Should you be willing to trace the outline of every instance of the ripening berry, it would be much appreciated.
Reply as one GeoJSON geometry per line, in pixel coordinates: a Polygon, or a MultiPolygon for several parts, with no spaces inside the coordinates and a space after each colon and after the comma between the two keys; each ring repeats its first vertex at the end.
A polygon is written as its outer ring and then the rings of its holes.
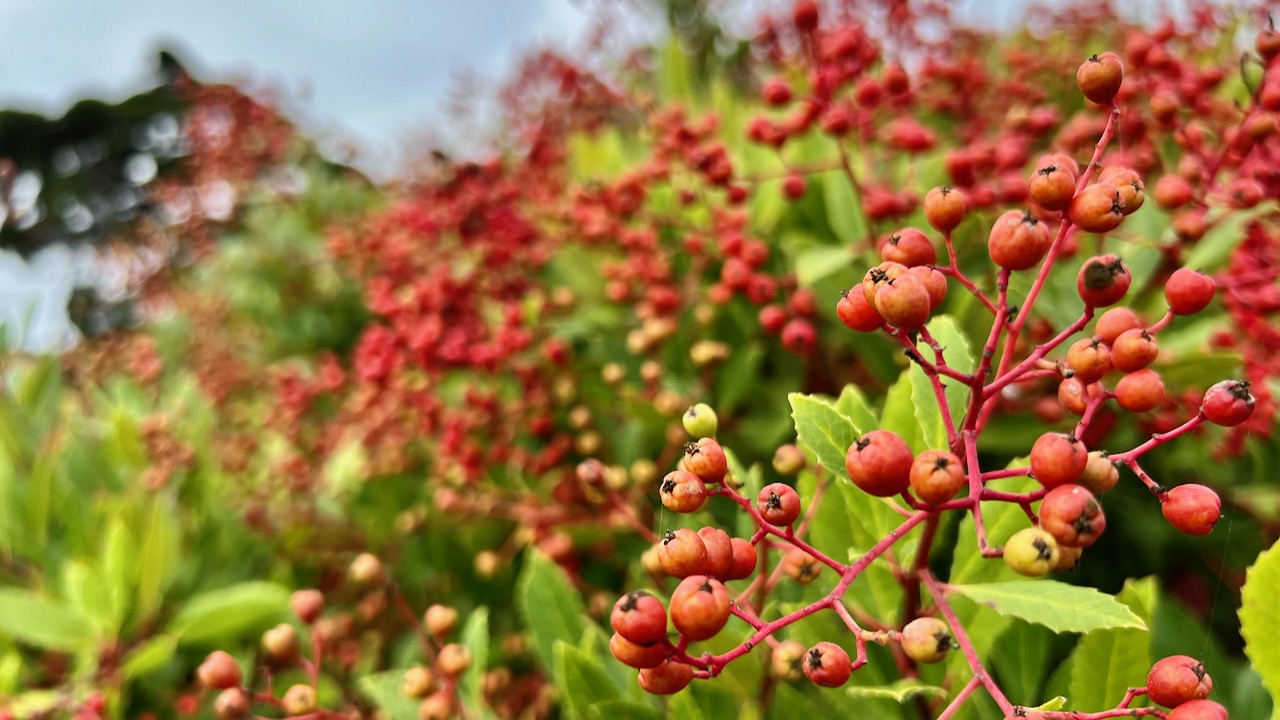
{"type": "Polygon", "coordinates": [[[1137,172],[1130,168],[1119,166],[1112,166],[1103,170],[1097,179],[1098,183],[1112,186],[1119,192],[1124,205],[1124,214],[1129,215],[1139,209],[1145,202],[1145,186],[1137,172]]]}
{"type": "Polygon", "coordinates": [[[1109,347],[1098,340],[1090,338],[1084,338],[1072,344],[1068,350],[1066,361],[1067,365],[1074,373],[1074,379],[1086,386],[1099,380],[1106,374],[1111,365],[1111,352],[1109,347]]]}
{"type": "MultiPolygon", "coordinates": [[[[692,530],[685,527],[674,531],[668,530],[658,548],[658,560],[664,572],[673,577],[680,578],[705,574],[708,563],[708,553],[703,539],[692,530]]],[[[645,645],[652,640],[640,642],[645,645]]],[[[662,624],[665,632],[665,619],[662,624]]]]}
{"type": "Polygon", "coordinates": [[[437,679],[431,669],[421,666],[414,666],[405,671],[401,681],[401,692],[405,697],[417,699],[423,698],[435,689],[437,679]]]}
{"type": "Polygon", "coordinates": [[[1165,386],[1159,373],[1147,367],[1124,375],[1117,383],[1114,390],[1118,404],[1127,411],[1138,413],[1153,410],[1161,404],[1165,397],[1165,386]]]}
{"type": "Polygon", "coordinates": [[[450,720],[454,715],[455,691],[451,689],[441,689],[420,701],[417,712],[419,720],[450,720]]]}
{"type": "Polygon", "coordinates": [[[931,298],[922,281],[909,273],[894,280],[881,284],[877,290],[873,300],[876,309],[886,322],[897,327],[909,330],[915,330],[923,327],[928,320],[931,308],[931,298]]]}
{"type": "Polygon", "coordinates": [[[1172,226],[1178,238],[1187,242],[1194,242],[1202,238],[1209,229],[1208,219],[1203,209],[1190,209],[1175,215],[1172,226]]]}
{"type": "Polygon", "coordinates": [[[963,191],[948,187],[935,187],[928,192],[924,200],[924,213],[927,221],[936,230],[943,233],[948,233],[952,231],[963,221],[968,209],[968,200],[963,191]]]}
{"type": "Polygon", "coordinates": [[[772,460],[772,466],[778,474],[787,477],[795,476],[805,468],[807,462],[803,454],[795,444],[786,444],[778,447],[772,460]]]}
{"type": "Polygon", "coordinates": [[[822,566],[816,559],[800,548],[791,548],[784,557],[782,564],[784,572],[795,581],[803,585],[809,584],[816,580],[821,573],[822,566]]]}
{"type": "Polygon", "coordinates": [[[875,309],[875,295],[879,288],[891,281],[907,274],[909,269],[900,263],[886,261],[868,270],[863,279],[862,286],[864,297],[871,307],[875,309]]]}
{"type": "Polygon", "coordinates": [[[268,661],[275,666],[285,665],[293,662],[298,658],[300,651],[300,637],[292,624],[282,623],[264,632],[260,641],[260,645],[268,661]]]}
{"type": "Polygon", "coordinates": [[[385,578],[382,564],[377,557],[369,553],[362,553],[355,558],[349,567],[348,574],[353,581],[361,585],[370,585],[382,582],[385,578]]]}
{"type": "Polygon", "coordinates": [[[1125,372],[1129,372],[1147,367],[1155,360],[1159,352],[1158,344],[1154,336],[1150,335],[1145,329],[1137,328],[1122,332],[1112,344],[1111,352],[1112,364],[1116,369],[1125,372]]]}
{"type": "Polygon", "coordinates": [[[1189,182],[1184,178],[1175,174],[1170,174],[1162,177],[1157,181],[1153,191],[1153,196],[1157,204],[1163,208],[1169,210],[1180,208],[1191,202],[1194,197],[1194,190],[1189,182]]]}
{"type": "Polygon", "coordinates": [[[613,656],[621,662],[631,667],[639,669],[656,667],[667,659],[667,647],[662,643],[656,643],[649,645],[641,645],[634,643],[615,632],[611,637],[609,647],[613,656]]]}
{"type": "Polygon", "coordinates": [[[1078,565],[1080,559],[1083,553],[1084,548],[1060,545],[1058,549],[1058,560],[1050,569],[1051,572],[1065,572],[1074,570],[1078,565]]]}
{"type": "Polygon", "coordinates": [[[1205,699],[1196,699],[1179,705],[1168,714],[1168,720],[1228,720],[1229,716],[1225,707],[1213,701],[1205,699]]]}
{"type": "Polygon", "coordinates": [[[668,695],[680,692],[689,685],[693,678],[694,667],[675,660],[667,660],[655,667],[643,669],[639,671],[638,679],[640,687],[651,694],[660,695],[668,695]]]}
{"type": "Polygon", "coordinates": [[[1200,410],[1209,421],[1222,426],[1233,427],[1246,421],[1253,413],[1256,401],[1250,390],[1250,381],[1242,381],[1224,380],[1212,386],[1205,392],[1200,410]]]}
{"type": "Polygon", "coordinates": [[[697,438],[714,437],[718,428],[718,418],[713,408],[705,403],[698,403],[688,408],[682,417],[682,424],[685,430],[690,436],[697,438]]]}
{"type": "Polygon", "coordinates": [[[686,470],[694,474],[705,483],[712,484],[721,482],[728,471],[727,458],[721,446],[713,437],[703,437],[685,445],[684,461],[686,470]]]}
{"type": "Polygon", "coordinates": [[[667,611],[657,597],[643,591],[632,591],[619,598],[613,605],[613,610],[609,616],[609,624],[617,634],[637,644],[651,644],[662,641],[667,637],[667,611]]]}
{"type": "Polygon", "coordinates": [[[790,486],[783,483],[774,483],[763,487],[757,498],[757,508],[765,521],[771,524],[783,527],[791,525],[799,517],[801,510],[801,502],[798,493],[790,486]]]}
{"type": "Polygon", "coordinates": [[[945,502],[955,497],[956,493],[967,484],[961,461],[956,455],[947,451],[937,450],[926,450],[914,459],[909,472],[909,483],[916,497],[927,504],[936,504],[945,502]]]}
{"type": "Polygon", "coordinates": [[[754,573],[758,563],[758,555],[755,546],[745,539],[736,537],[731,539],[732,558],[729,572],[725,580],[739,580],[748,578],[754,573]]]}
{"type": "Polygon", "coordinates": [[[819,20],[819,9],[815,0],[798,0],[793,8],[792,20],[798,31],[805,32],[811,32],[818,26],[819,20]]]}
{"type": "Polygon", "coordinates": [[[219,720],[239,720],[248,716],[251,706],[251,700],[245,691],[237,687],[235,688],[228,688],[219,693],[214,702],[214,711],[219,720]]]}
{"type": "Polygon", "coordinates": [[[1056,163],[1052,156],[1044,156],[1038,165],[1037,170],[1033,172],[1028,181],[1029,199],[1038,206],[1049,211],[1067,210],[1074,195],[1077,179],[1076,174],[1067,167],[1056,163]]]}
{"type": "Polygon", "coordinates": [[[888,497],[901,494],[910,486],[910,470],[915,458],[906,442],[894,432],[885,430],[873,430],[851,445],[847,452],[846,469],[853,483],[863,491],[878,497],[888,497]]]}
{"type": "Polygon", "coordinates": [[[806,183],[805,178],[801,175],[795,174],[791,174],[784,179],[782,187],[784,196],[787,200],[796,201],[803,197],[806,191],[806,183]]]}
{"type": "Polygon", "coordinates": [[[707,495],[705,485],[697,475],[684,470],[676,470],[666,475],[660,485],[660,496],[663,506],[674,512],[685,513],[695,512],[705,503],[707,495]]]}
{"type": "Polygon", "coordinates": [[[1067,212],[1070,221],[1085,231],[1100,234],[1114,230],[1124,218],[1124,202],[1119,192],[1112,185],[1096,184],[1086,188],[1074,196],[1067,212]]]}
{"type": "Polygon", "coordinates": [[[1206,698],[1211,692],[1213,685],[1212,679],[1205,669],[1202,662],[1186,655],[1176,655],[1161,659],[1155,663],[1149,672],[1146,685],[1148,697],[1156,704],[1171,708],[1175,708],[1190,701],[1206,698]]]}
{"type": "Polygon", "coordinates": [[[1145,323],[1133,310],[1127,307],[1116,307],[1107,310],[1096,320],[1095,331],[1095,337],[1102,342],[1111,345],[1124,332],[1131,329],[1140,329],[1145,327],[1145,323]]]}
{"type": "Polygon", "coordinates": [[[993,225],[988,238],[988,249],[990,257],[999,267],[1014,271],[1026,270],[1038,264],[1050,247],[1052,240],[1048,226],[1025,212],[1010,210],[999,217],[993,225]]]}
{"type": "Polygon", "coordinates": [[[840,687],[848,681],[852,671],[852,663],[846,651],[838,645],[828,642],[819,642],[807,651],[803,661],[803,673],[816,685],[829,688],[840,687]]]}
{"type": "Polygon", "coordinates": [[[1049,432],[1040,436],[1034,444],[1030,454],[1030,470],[1035,479],[1046,488],[1051,488],[1076,481],[1083,472],[1087,463],[1087,450],[1082,442],[1073,436],[1054,432],[1049,432]]]}
{"type": "Polygon", "coordinates": [[[941,662],[945,658],[955,642],[945,621],[932,617],[920,617],[907,624],[902,631],[901,646],[905,654],[915,662],[931,664],[941,662]]]}
{"type": "Polygon", "coordinates": [[[459,616],[458,609],[440,604],[433,604],[424,612],[424,625],[431,634],[439,638],[446,636],[456,627],[459,616]]]}
{"type": "Polygon", "coordinates": [[[727,591],[719,581],[706,576],[691,576],[684,579],[672,594],[670,605],[670,614],[672,622],[680,633],[690,641],[706,640],[716,635],[726,624],[730,614],[730,601],[727,591]]]}
{"type": "Polygon", "coordinates": [[[1114,488],[1119,479],[1119,473],[1114,463],[1110,461],[1105,451],[1091,451],[1088,455],[1088,460],[1084,471],[1078,480],[1078,483],[1096,495],[1107,492],[1114,488]]]}
{"type": "Polygon", "coordinates": [[[281,700],[281,706],[288,715],[302,715],[313,711],[316,707],[316,692],[307,684],[295,684],[287,689],[281,700]]]}
{"type": "Polygon", "coordinates": [[[1007,567],[1024,576],[1038,577],[1048,574],[1059,562],[1059,547],[1052,535],[1037,526],[1017,531],[1006,543],[1003,550],[1003,557],[1007,567]]]}
{"type": "Polygon", "coordinates": [[[884,320],[867,299],[861,288],[856,288],[852,291],[842,291],[840,300],[837,305],[837,314],[842,323],[854,331],[868,333],[878,330],[884,320]]]}
{"type": "Polygon", "coordinates": [[[1085,97],[1096,104],[1105,105],[1112,103],[1122,84],[1124,75],[1123,64],[1119,56],[1112,52],[1105,52],[1090,57],[1078,68],[1076,76],[1078,87],[1085,97]]]}
{"type": "Polygon", "coordinates": [[[1125,295],[1130,286],[1132,278],[1131,273],[1118,256],[1108,254],[1091,258],[1083,264],[1077,278],[1077,291],[1087,307],[1095,308],[1113,305],[1125,295]]]}
{"type": "Polygon", "coordinates": [[[1089,393],[1087,387],[1076,377],[1069,377],[1060,381],[1057,392],[1058,401],[1062,408],[1075,415],[1082,416],[1087,410],[1089,393]]]}
{"type": "Polygon", "coordinates": [[[909,77],[905,69],[900,64],[895,63],[885,66],[882,80],[885,90],[889,95],[894,96],[905,94],[910,90],[910,84],[909,77]]]}
{"type": "Polygon", "coordinates": [[[914,228],[905,228],[888,236],[880,245],[880,253],[882,260],[896,262],[909,268],[924,265],[936,263],[937,259],[937,252],[931,240],[922,232],[914,228]]]}
{"type": "Polygon", "coordinates": [[[321,591],[314,589],[302,589],[294,592],[291,597],[291,606],[296,616],[304,623],[309,625],[315,622],[320,616],[324,608],[324,596],[321,591]]]}
{"type": "Polygon", "coordinates": [[[465,645],[458,643],[450,643],[443,646],[437,656],[437,666],[446,677],[455,677],[462,674],[470,667],[472,660],[471,650],[465,645]]]}
{"type": "Polygon", "coordinates": [[[805,675],[802,666],[807,650],[803,644],[795,640],[786,640],[779,643],[773,651],[771,658],[771,666],[774,676],[782,680],[793,681],[797,680],[805,675]]]}
{"type": "Polygon", "coordinates": [[[808,320],[801,318],[793,318],[784,325],[780,337],[782,345],[789,352],[802,357],[810,355],[817,340],[815,328],[808,320]]]}
{"type": "Polygon", "coordinates": [[[733,547],[728,533],[723,529],[707,526],[700,529],[696,534],[702,539],[707,551],[707,560],[705,574],[723,581],[728,579],[733,559],[733,547]]]}
{"type": "Polygon", "coordinates": [[[933,265],[921,265],[909,268],[908,274],[919,279],[925,288],[930,300],[930,312],[936,310],[945,299],[947,292],[947,277],[933,265]]]}
{"type": "Polygon", "coordinates": [[[761,95],[767,105],[778,107],[785,105],[791,101],[792,97],[792,92],[791,88],[786,81],[778,78],[774,78],[765,82],[761,90],[761,95]]]}
{"type": "Polygon", "coordinates": [[[1040,507],[1039,516],[1041,528],[1052,535],[1060,546],[1087,547],[1093,544],[1106,528],[1106,519],[1100,504],[1090,491],[1076,483],[1055,487],[1046,494],[1040,507]]]}
{"type": "Polygon", "coordinates": [[[1179,268],[1173,272],[1165,283],[1164,294],[1170,309],[1175,315],[1191,315],[1199,312],[1208,306],[1212,300],[1216,291],[1216,284],[1213,278],[1202,272],[1185,268],[1179,268]]]}
{"type": "Polygon", "coordinates": [[[214,689],[226,689],[240,686],[242,678],[240,669],[234,658],[224,651],[218,650],[212,652],[197,669],[196,676],[204,686],[214,689]]]}
{"type": "Polygon", "coordinates": [[[1167,521],[1177,529],[1188,534],[1200,536],[1209,534],[1221,516],[1221,501],[1216,492],[1206,486],[1198,484],[1183,484],[1170,489],[1162,500],[1161,510],[1167,521]]]}

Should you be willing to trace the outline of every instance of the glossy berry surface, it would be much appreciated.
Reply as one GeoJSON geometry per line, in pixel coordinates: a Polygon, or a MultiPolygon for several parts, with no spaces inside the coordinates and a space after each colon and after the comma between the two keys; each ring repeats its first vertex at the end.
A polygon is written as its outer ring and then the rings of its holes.
{"type": "Polygon", "coordinates": [[[1201,661],[1185,655],[1177,655],[1164,658],[1156,662],[1148,673],[1146,685],[1148,697],[1157,704],[1169,708],[1175,708],[1190,701],[1206,698],[1213,688],[1213,682],[1201,661]]]}
{"type": "Polygon", "coordinates": [[[1198,484],[1185,484],[1171,488],[1162,502],[1161,509],[1164,516],[1169,523],[1182,532],[1197,536],[1209,534],[1221,516],[1221,500],[1217,493],[1206,486],[1198,484]]]}
{"type": "Polygon", "coordinates": [[[819,642],[807,651],[802,664],[804,674],[816,685],[827,688],[842,687],[848,680],[852,671],[852,663],[847,652],[841,646],[828,642],[819,642]]]}

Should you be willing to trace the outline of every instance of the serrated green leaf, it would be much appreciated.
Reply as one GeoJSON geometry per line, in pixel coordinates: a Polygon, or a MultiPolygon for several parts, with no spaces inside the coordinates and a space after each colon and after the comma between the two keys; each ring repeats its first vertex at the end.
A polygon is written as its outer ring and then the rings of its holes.
{"type": "MultiPolygon", "coordinates": [[[[1242,635],[1245,641],[1245,653],[1274,700],[1280,697],[1280,610],[1275,601],[1280,592],[1280,542],[1262,553],[1247,571],[1239,613],[1242,635]]],[[[1271,716],[1273,720],[1280,720],[1280,701],[1276,701],[1271,716]]]]}
{"type": "Polygon", "coordinates": [[[392,720],[416,720],[418,716],[417,710],[418,702],[405,696],[401,690],[405,670],[399,669],[385,672],[363,675],[357,681],[360,691],[375,703],[377,708],[385,713],[392,720]]]}
{"type": "Polygon", "coordinates": [[[488,608],[482,606],[471,611],[459,635],[459,641],[471,651],[472,662],[460,680],[461,698],[468,707],[478,711],[483,705],[483,678],[488,669],[489,637],[488,608]]]}
{"type": "Polygon", "coordinates": [[[125,678],[132,680],[164,667],[174,657],[178,644],[177,638],[168,634],[162,634],[150,638],[130,652],[123,664],[121,669],[125,678]]]}
{"type": "Polygon", "coordinates": [[[788,397],[790,403],[798,441],[802,447],[813,453],[819,463],[832,477],[849,479],[845,463],[849,447],[858,439],[853,422],[836,410],[830,401],[814,396],[791,392],[788,397]]]}
{"type": "Polygon", "coordinates": [[[621,699],[620,690],[593,657],[564,641],[555,641],[552,649],[555,671],[555,680],[561,700],[574,717],[586,719],[591,717],[590,708],[598,704],[621,699]]]}
{"type": "MultiPolygon", "coordinates": [[[[1071,672],[1067,695],[1073,708],[1086,709],[1113,707],[1122,699],[1128,688],[1143,685],[1150,666],[1149,633],[1144,629],[1111,628],[1092,631],[1081,639],[1072,655],[1071,672]]],[[[1153,577],[1140,581],[1129,581],[1117,598],[1125,603],[1125,607],[1142,620],[1149,619],[1154,609],[1156,587],[1153,577]]]]}
{"type": "Polygon", "coordinates": [[[587,624],[583,602],[562,569],[541,552],[531,551],[526,554],[524,567],[516,584],[516,600],[517,608],[532,636],[534,649],[547,671],[554,673],[556,666],[555,641],[581,638],[587,624]]]}
{"type": "Polygon", "coordinates": [[[1142,619],[1113,597],[1091,588],[1070,585],[1052,580],[1033,580],[973,585],[949,585],[950,591],[961,594],[1002,614],[1045,626],[1056,632],[1083,632],[1103,628],[1136,628],[1146,630],[1146,625],[1142,619]]]}
{"type": "Polygon", "coordinates": [[[836,410],[850,419],[856,431],[859,435],[869,432],[877,427],[878,423],[876,415],[862,390],[854,384],[847,384],[833,404],[836,410]]]}
{"type": "Polygon", "coordinates": [[[890,685],[873,687],[865,686],[855,686],[847,688],[846,692],[850,695],[856,697],[892,699],[901,704],[906,702],[919,695],[945,698],[949,693],[943,688],[926,684],[918,680],[904,679],[890,685]]]}
{"type": "Polygon", "coordinates": [[[259,632],[288,616],[290,591],[285,586],[274,583],[252,581],[204,592],[189,599],[169,627],[169,632],[178,637],[183,644],[227,641],[259,632]]]}
{"type": "Polygon", "coordinates": [[[93,624],[86,618],[64,603],[38,595],[29,591],[12,588],[2,588],[0,592],[0,631],[15,639],[48,649],[69,650],[81,648],[93,642],[97,637],[93,624]]]}

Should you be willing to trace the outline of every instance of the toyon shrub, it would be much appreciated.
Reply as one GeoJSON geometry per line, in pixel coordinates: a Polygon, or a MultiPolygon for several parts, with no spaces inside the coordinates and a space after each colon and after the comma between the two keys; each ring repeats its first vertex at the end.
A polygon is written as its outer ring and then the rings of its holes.
{"type": "MultiPolygon", "coordinates": [[[[190,185],[164,189],[171,225],[136,229],[157,256],[180,259],[131,288],[137,323],[55,357],[0,356],[0,718],[380,718],[940,718],[965,720],[1272,717],[1280,684],[1280,576],[1275,392],[1280,371],[1280,37],[1262,9],[1193,2],[1168,17],[1132,19],[1123,3],[1058,3],[1015,24],[966,26],[944,2],[782,0],[754,17],[720,18],[713,3],[669,3],[672,38],[629,53],[607,14],[585,55],[534,52],[497,96],[501,119],[488,156],[467,161],[443,148],[413,161],[397,183],[378,188],[315,157],[276,112],[225,87],[204,90],[178,127],[190,152],[190,185]],[[223,180],[235,191],[231,216],[216,223],[176,211],[223,180]]],[[[476,128],[463,104],[449,122],[476,128]]]]}

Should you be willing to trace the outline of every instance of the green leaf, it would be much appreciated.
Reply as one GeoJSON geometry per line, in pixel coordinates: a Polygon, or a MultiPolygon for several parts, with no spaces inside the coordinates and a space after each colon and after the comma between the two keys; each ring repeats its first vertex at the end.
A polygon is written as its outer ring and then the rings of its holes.
{"type": "Polygon", "coordinates": [[[671,697],[668,706],[668,716],[691,720],[712,720],[704,714],[695,701],[690,691],[683,691],[671,697]]]}
{"type": "MultiPolygon", "coordinates": [[[[943,355],[949,367],[962,373],[970,373],[975,369],[976,361],[969,339],[955,318],[948,315],[941,315],[930,320],[927,328],[934,339],[943,349],[943,355]]],[[[959,427],[970,397],[970,388],[957,380],[943,378],[948,405],[955,425],[959,427]]],[[[923,351],[933,356],[932,350],[921,347],[923,351]]],[[[931,356],[930,360],[937,359],[931,356]]]]}
{"type": "Polygon", "coordinates": [[[1233,211],[1226,213],[1226,219],[1219,222],[1198,241],[1182,263],[1184,267],[1208,271],[1218,268],[1244,237],[1244,229],[1248,223],[1262,215],[1274,212],[1275,204],[1268,200],[1247,212],[1233,211]]]}
{"type": "Polygon", "coordinates": [[[1162,363],[1157,368],[1166,385],[1171,388],[1203,387],[1223,379],[1238,377],[1243,360],[1238,353],[1223,352],[1180,358],[1175,362],[1162,363]]]}
{"type": "Polygon", "coordinates": [[[857,433],[852,421],[835,409],[830,401],[814,396],[791,392],[788,396],[798,439],[801,446],[814,454],[820,465],[834,477],[848,479],[848,474],[845,463],[849,447],[857,440],[857,433]]]}
{"type": "Polygon", "coordinates": [[[145,524],[140,534],[143,539],[141,550],[136,600],[136,617],[144,619],[149,618],[159,607],[165,591],[171,581],[177,566],[180,547],[180,533],[176,519],[176,510],[170,497],[157,494],[152,500],[145,524]]]}
{"type": "Polygon", "coordinates": [[[590,708],[592,720],[661,720],[663,714],[657,710],[634,701],[624,700],[609,700],[595,705],[590,708]]]}
{"type": "Polygon", "coordinates": [[[1060,695],[1054,697],[1043,703],[1032,708],[1039,711],[1050,712],[1061,710],[1067,704],[1067,698],[1060,695]]]}
{"type": "MultiPolygon", "coordinates": [[[[1280,591],[1280,542],[1259,555],[1256,561],[1247,571],[1239,613],[1242,635],[1245,641],[1245,653],[1273,699],[1280,699],[1280,609],[1275,600],[1280,591]]],[[[1280,701],[1276,701],[1272,714],[1272,720],[1280,720],[1280,701]]]]}
{"type": "MultiPolygon", "coordinates": [[[[1071,671],[1067,694],[1072,707],[1080,710],[1113,707],[1124,697],[1128,687],[1138,687],[1143,685],[1151,663],[1148,632],[1144,629],[1126,629],[1112,628],[1091,632],[1081,639],[1072,655],[1071,671]]],[[[1135,616],[1147,621],[1153,614],[1156,592],[1154,577],[1139,581],[1129,581],[1118,597],[1135,616]]]]}
{"type": "Polygon", "coordinates": [[[800,252],[794,263],[797,282],[804,287],[811,287],[818,282],[840,271],[850,267],[854,259],[849,246],[814,245],[800,252]]]}
{"type": "Polygon", "coordinates": [[[1040,698],[1050,663],[1054,637],[1052,631],[1042,626],[1015,620],[997,637],[993,652],[992,665],[1000,680],[1000,685],[1012,702],[1022,705],[1032,704],[1040,698]]]}
{"type": "Polygon", "coordinates": [[[903,679],[888,686],[851,686],[845,691],[851,696],[867,698],[879,698],[892,699],[899,703],[905,703],[917,696],[929,696],[945,698],[949,693],[943,688],[926,684],[918,680],[910,679],[903,679]]]}
{"type": "Polygon", "coordinates": [[[392,720],[417,720],[418,716],[417,710],[418,702],[405,696],[401,691],[405,671],[401,669],[379,673],[363,675],[357,681],[361,692],[392,720]]]}
{"type": "Polygon", "coordinates": [[[861,212],[861,205],[847,177],[842,172],[827,172],[820,175],[824,203],[829,225],[838,240],[846,246],[861,246],[868,235],[868,230],[861,212]]]}
{"type": "Polygon", "coordinates": [[[132,680],[162,668],[171,660],[175,653],[178,645],[178,640],[175,636],[167,634],[161,634],[148,639],[130,652],[122,666],[122,672],[125,678],[132,680]]]}
{"type": "Polygon", "coordinates": [[[459,636],[459,641],[471,651],[472,662],[460,680],[461,697],[467,706],[477,711],[483,707],[483,680],[488,668],[489,642],[488,607],[479,607],[470,612],[459,636]]]}
{"type": "Polygon", "coordinates": [[[1000,613],[1045,626],[1056,632],[1083,632],[1103,628],[1130,628],[1147,629],[1144,621],[1112,596],[1100,592],[1092,588],[1071,585],[1051,580],[1032,580],[974,585],[950,585],[950,591],[961,594],[1000,613]]]}
{"type": "Polygon", "coordinates": [[[574,717],[586,719],[590,717],[590,708],[600,703],[621,699],[620,690],[605,671],[600,667],[597,659],[573,646],[566,638],[554,643],[553,652],[556,684],[560,691],[559,695],[564,704],[574,717]]]}
{"type": "Polygon", "coordinates": [[[180,638],[182,644],[227,641],[258,632],[288,616],[290,592],[285,586],[273,583],[252,581],[201,593],[189,599],[169,627],[169,631],[180,638]]]}
{"type": "Polygon", "coordinates": [[[909,369],[901,373],[900,377],[890,388],[886,396],[880,424],[881,429],[892,431],[900,436],[909,445],[913,452],[917,454],[925,449],[925,431],[921,428],[920,416],[917,411],[917,403],[933,403],[931,393],[919,398],[915,397],[914,384],[911,377],[912,373],[909,369]]]}
{"type": "Polygon", "coordinates": [[[859,435],[869,432],[877,427],[878,423],[877,418],[862,390],[854,384],[847,384],[842,390],[834,405],[837,411],[850,419],[859,435]]]}
{"type": "Polygon", "coordinates": [[[554,650],[556,641],[576,642],[583,634],[587,624],[583,602],[562,569],[541,552],[532,551],[526,554],[524,567],[516,584],[516,602],[517,608],[532,636],[533,646],[545,668],[552,673],[556,672],[557,662],[554,650]]]}
{"type": "Polygon", "coordinates": [[[63,603],[23,590],[3,587],[0,591],[0,631],[17,640],[48,649],[71,650],[86,646],[96,640],[97,636],[92,622],[63,603]]]}

